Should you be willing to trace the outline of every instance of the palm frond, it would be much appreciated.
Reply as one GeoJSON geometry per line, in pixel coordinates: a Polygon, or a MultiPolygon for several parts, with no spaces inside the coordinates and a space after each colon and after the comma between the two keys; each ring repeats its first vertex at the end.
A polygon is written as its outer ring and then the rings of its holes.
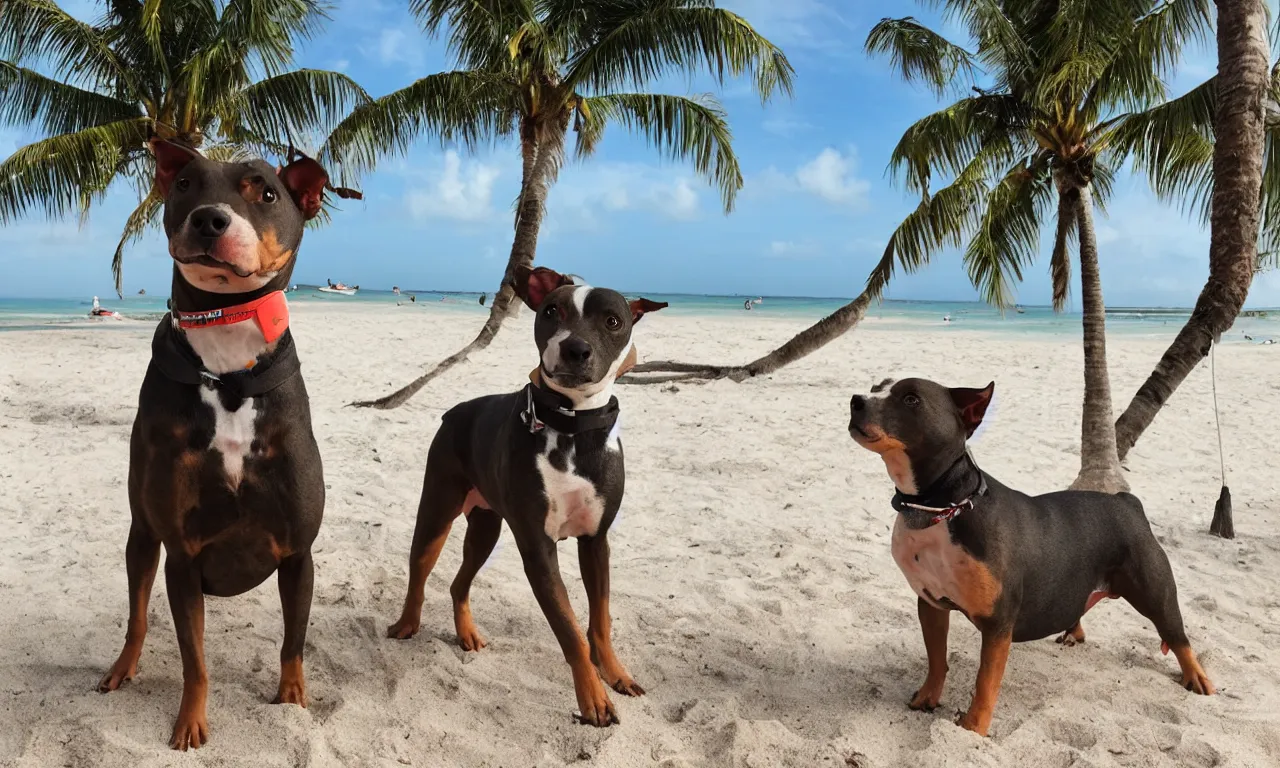
{"type": "Polygon", "coordinates": [[[1153,100],[1165,98],[1164,79],[1172,75],[1180,61],[1185,44],[1212,39],[1213,13],[1210,0],[1167,0],[1128,26],[1127,33],[1116,44],[1114,55],[1089,89],[1085,106],[1093,115],[1102,114],[1110,107],[1121,107],[1132,110],[1146,108],[1153,100]]]}
{"type": "Polygon", "coordinates": [[[59,82],[32,70],[20,67],[6,61],[0,61],[0,125],[23,126],[39,124],[45,134],[71,133],[90,126],[139,116],[139,109],[135,104],[59,82]]]}
{"type": "Polygon", "coordinates": [[[328,3],[315,0],[227,0],[221,19],[220,38],[244,46],[260,60],[268,76],[274,76],[283,72],[293,61],[295,39],[309,40],[319,33],[327,19],[328,3]]]}
{"type": "Polygon", "coordinates": [[[320,151],[322,161],[336,163],[356,174],[371,170],[383,156],[403,155],[417,138],[425,134],[471,147],[493,142],[510,135],[513,130],[516,110],[512,103],[518,96],[515,84],[499,76],[473,71],[455,71],[428,76],[404,88],[360,106],[339,123],[320,151]]]}
{"type": "Polygon", "coordinates": [[[1213,125],[1216,96],[1216,78],[1212,78],[1182,96],[1145,111],[1128,114],[1102,139],[1110,155],[1117,157],[1131,157],[1136,166],[1146,174],[1153,189],[1161,199],[1182,203],[1186,210],[1198,212],[1207,220],[1212,181],[1213,125]]]}
{"type": "Polygon", "coordinates": [[[1053,196],[1053,184],[1048,168],[1049,153],[1042,153],[1012,167],[985,196],[985,204],[963,258],[970,279],[984,302],[1003,310],[1013,305],[1015,299],[1013,286],[1022,280],[1024,268],[1034,260],[1040,241],[1040,222],[1045,216],[1053,196]]]}
{"type": "Polygon", "coordinates": [[[719,187],[726,213],[732,210],[737,193],[743,185],[742,172],[731,145],[732,137],[723,108],[713,97],[690,98],[681,96],[642,94],[612,94],[584,99],[588,140],[579,132],[578,155],[590,154],[608,121],[615,121],[646,136],[650,144],[672,159],[691,162],[697,172],[719,187]]]}
{"type": "Polygon", "coordinates": [[[0,222],[7,223],[26,214],[32,207],[42,207],[47,216],[55,218],[78,212],[82,214],[90,203],[101,199],[120,170],[139,154],[144,152],[151,124],[148,118],[136,117],[45,139],[20,148],[0,165],[0,222]]]}
{"type": "Polygon", "coordinates": [[[1066,308],[1071,286],[1071,274],[1070,247],[1078,237],[1078,223],[1077,206],[1079,202],[1079,195],[1075,191],[1065,195],[1060,195],[1057,210],[1057,223],[1050,265],[1054,312],[1061,312],[1066,308]]]}
{"type": "Polygon", "coordinates": [[[45,63],[63,75],[67,82],[92,87],[105,83],[134,83],[134,78],[112,50],[104,34],[94,27],[72,17],[51,0],[6,0],[0,6],[0,58],[18,65],[30,60],[45,63]]]}
{"type": "Polygon", "coordinates": [[[287,144],[309,134],[328,136],[353,109],[371,103],[369,95],[352,78],[340,73],[320,70],[302,69],[261,80],[235,92],[230,102],[218,109],[220,122],[225,130],[233,126],[243,128],[261,137],[287,144]]]}
{"type": "Polygon", "coordinates": [[[1024,154],[1030,139],[1024,135],[1029,117],[1016,99],[1004,94],[981,94],[974,97],[965,98],[914,123],[906,130],[891,154],[889,172],[903,179],[907,188],[921,194],[927,194],[931,178],[938,176],[953,176],[961,172],[983,148],[992,143],[1001,142],[998,148],[1008,148],[1003,159],[1010,163],[1019,155],[1024,154]]]}
{"type": "Polygon", "coordinates": [[[931,91],[940,96],[959,79],[973,80],[977,70],[971,54],[961,46],[953,44],[912,17],[897,18],[884,18],[873,27],[867,37],[864,48],[868,54],[888,54],[891,62],[906,82],[923,82],[931,91]]]}
{"type": "Polygon", "coordinates": [[[120,239],[113,255],[111,267],[115,288],[118,295],[123,296],[123,254],[126,247],[139,239],[157,222],[159,214],[163,207],[164,200],[157,190],[152,189],[141,201],[127,219],[120,239]]]}
{"type": "Polygon", "coordinates": [[[434,36],[443,28],[449,29],[449,49],[463,67],[494,72],[502,70],[510,60],[509,43],[520,28],[538,20],[532,0],[469,0],[462,2],[455,0],[410,0],[410,11],[420,22],[427,33],[434,36]]]}
{"type": "Polygon", "coordinates": [[[980,211],[994,163],[992,157],[998,153],[984,151],[979,153],[951,183],[930,196],[926,196],[892,233],[881,258],[868,277],[865,289],[872,299],[880,300],[897,267],[910,274],[927,265],[938,250],[947,247],[961,247],[967,232],[971,231],[980,211]]]}
{"type": "Polygon", "coordinates": [[[1015,23],[1006,13],[1002,0],[923,0],[925,5],[936,8],[941,7],[946,18],[961,22],[978,45],[976,58],[991,70],[1002,72],[1006,78],[1016,80],[1033,67],[1032,51],[1015,23]]]}
{"type": "Polygon", "coordinates": [[[730,76],[753,75],[758,96],[765,102],[778,90],[792,94],[794,71],[782,50],[760,34],[741,16],[720,8],[665,2],[633,3],[636,12],[616,15],[607,26],[597,32],[598,38],[575,54],[569,62],[564,82],[568,89],[601,92],[641,87],[671,72],[686,73],[703,68],[720,83],[730,76]]]}
{"type": "Polygon", "coordinates": [[[1280,251],[1270,250],[1272,251],[1259,251],[1255,268],[1255,274],[1272,271],[1280,268],[1280,251]]]}

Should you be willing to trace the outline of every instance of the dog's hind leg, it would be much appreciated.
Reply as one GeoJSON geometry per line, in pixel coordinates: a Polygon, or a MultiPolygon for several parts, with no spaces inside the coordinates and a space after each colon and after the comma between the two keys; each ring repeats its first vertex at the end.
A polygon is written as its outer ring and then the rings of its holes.
{"type": "Polygon", "coordinates": [[[124,681],[132,679],[137,673],[137,667],[147,630],[147,615],[149,600],[159,563],[160,542],[150,533],[145,524],[135,518],[131,526],[125,552],[129,594],[129,616],[124,645],[116,662],[100,682],[98,688],[99,692],[105,693],[116,690],[124,681]]]}
{"type": "Polygon", "coordinates": [[[610,573],[609,566],[609,547],[606,535],[602,532],[594,536],[578,538],[581,573],[589,602],[589,622],[588,637],[592,659],[606,683],[616,691],[629,696],[644,696],[645,690],[637,684],[616,656],[611,641],[611,618],[609,608],[610,573]]]}
{"type": "Polygon", "coordinates": [[[491,554],[500,536],[502,521],[500,516],[492,510],[475,506],[469,513],[461,566],[450,588],[453,603],[455,627],[460,645],[466,651],[477,651],[486,646],[486,641],[477,629],[471,614],[469,595],[473,579],[491,554]]]}
{"type": "Polygon", "coordinates": [[[1151,540],[1134,549],[1129,560],[1113,576],[1111,590],[1129,602],[1139,613],[1153,622],[1162,641],[1162,651],[1172,650],[1181,668],[1183,687],[1201,695],[1212,695],[1216,690],[1201,666],[1187,639],[1177,599],[1177,590],[1167,556],[1152,536],[1151,540]]]}
{"type": "Polygon", "coordinates": [[[463,511],[462,507],[470,489],[470,483],[460,476],[444,475],[433,468],[429,459],[424,479],[410,555],[410,571],[406,597],[399,620],[387,629],[388,638],[407,639],[416,634],[419,628],[426,581],[443,548],[454,520],[463,511]]]}

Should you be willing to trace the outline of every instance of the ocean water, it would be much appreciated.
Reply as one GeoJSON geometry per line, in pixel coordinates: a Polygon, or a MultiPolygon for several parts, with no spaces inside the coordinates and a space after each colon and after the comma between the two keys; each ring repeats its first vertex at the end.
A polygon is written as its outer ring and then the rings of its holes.
{"type": "MultiPolygon", "coordinates": [[[[1081,318],[1078,312],[1054,313],[1050,307],[1030,306],[1003,314],[988,305],[972,302],[888,301],[872,306],[868,312],[876,328],[936,328],[940,334],[956,329],[1029,335],[1080,335],[1081,318]]],[[[665,313],[704,316],[780,318],[815,321],[844,305],[849,299],[835,298],[717,296],[645,293],[646,298],[671,304],[665,313]],[[745,310],[744,302],[750,302],[751,310],[745,310]]],[[[137,328],[136,324],[88,317],[93,297],[26,299],[0,298],[0,331],[95,327],[100,329],[137,328]]],[[[484,316],[488,308],[479,304],[480,293],[404,290],[400,296],[384,290],[362,289],[354,296],[321,293],[312,286],[302,286],[288,294],[293,304],[323,303],[405,305],[484,316]]],[[[1109,307],[1107,333],[1173,338],[1189,316],[1189,309],[1109,307]]],[[[1274,310],[1261,317],[1240,317],[1223,342],[1244,343],[1280,342],[1280,310],[1274,310]]],[[[166,312],[166,295],[102,298],[101,306],[117,311],[129,320],[156,321],[166,312]]]]}

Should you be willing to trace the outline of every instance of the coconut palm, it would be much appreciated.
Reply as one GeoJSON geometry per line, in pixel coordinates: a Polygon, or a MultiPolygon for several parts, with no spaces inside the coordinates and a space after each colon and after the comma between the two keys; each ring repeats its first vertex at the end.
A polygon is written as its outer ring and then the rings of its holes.
{"type": "Polygon", "coordinates": [[[1269,56],[1264,4],[1259,0],[1218,0],[1218,73],[1207,82],[1159,108],[1127,120],[1116,136],[1117,144],[1134,153],[1162,197],[1182,201],[1199,212],[1211,231],[1209,276],[1190,317],[1116,423],[1117,445],[1122,460],[1179,385],[1232,325],[1242,309],[1255,274],[1276,264],[1280,235],[1280,63],[1268,72],[1269,56]],[[1261,228],[1261,248],[1255,240],[1261,228]]]}
{"type": "Polygon", "coordinates": [[[564,161],[569,129],[576,133],[575,154],[584,159],[592,155],[610,123],[641,134],[667,157],[688,162],[718,187],[727,212],[743,182],[725,113],[716,98],[652,94],[643,89],[665,75],[706,71],[721,83],[726,77],[750,75],[762,100],[791,89],[793,70],[782,51],[756,32],[744,18],[715,6],[714,0],[412,0],[410,7],[430,35],[448,29],[449,48],[459,69],[429,76],[355,111],[333,132],[323,154],[346,173],[367,172],[380,158],[404,152],[423,134],[472,148],[514,137],[522,160],[521,188],[515,207],[515,233],[507,267],[483,328],[473,342],[394,394],[362,405],[391,408],[402,404],[434,377],[488,345],[515,306],[512,280],[517,267],[533,263],[547,195],[564,161]]]}
{"type": "Polygon", "coordinates": [[[1055,309],[1064,308],[1071,284],[1071,250],[1075,245],[1081,277],[1085,363],[1081,471],[1072,487],[1116,491],[1127,487],[1118,461],[1105,350],[1105,318],[1093,221],[1094,207],[1106,205],[1115,168],[1125,159],[1109,147],[1115,129],[1130,112],[1149,108],[1165,100],[1164,80],[1178,60],[1183,43],[1210,30],[1209,0],[1105,0],[1067,3],[1054,0],[920,0],[964,26],[976,48],[972,50],[951,42],[914,18],[884,19],[872,28],[865,46],[871,54],[886,54],[904,79],[926,85],[940,96],[961,86],[967,91],[960,100],[910,126],[893,151],[889,167],[921,201],[893,233],[861,296],[774,352],[746,366],[713,368],[655,363],[635,368],[639,372],[671,371],[742,378],[768,373],[814,350],[853,327],[883,292],[896,269],[917,271],[942,249],[962,248],[965,267],[983,300],[1005,309],[1014,303],[1014,286],[1038,253],[1043,222],[1056,219],[1050,265],[1055,309]]]}
{"type": "Polygon", "coordinates": [[[290,68],[295,42],[315,35],[325,19],[324,6],[315,0],[102,0],[102,17],[92,24],[76,19],[52,0],[3,0],[0,4],[0,124],[38,132],[43,138],[20,148],[0,164],[0,225],[41,209],[49,218],[77,214],[82,218],[120,182],[131,182],[138,191],[139,204],[127,219],[112,261],[117,291],[121,291],[123,250],[157,221],[163,200],[153,186],[154,164],[146,144],[153,135],[172,140],[221,158],[264,153],[283,154],[288,146],[326,135],[352,107],[369,99],[360,87],[342,73],[290,68]]]}

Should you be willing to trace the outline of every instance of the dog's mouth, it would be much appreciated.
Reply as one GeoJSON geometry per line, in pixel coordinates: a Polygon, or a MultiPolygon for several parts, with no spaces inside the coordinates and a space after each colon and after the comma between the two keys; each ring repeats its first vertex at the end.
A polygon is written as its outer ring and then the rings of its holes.
{"type": "Polygon", "coordinates": [[[217,259],[207,253],[201,253],[193,255],[173,255],[174,260],[182,264],[204,266],[228,272],[242,278],[250,277],[254,273],[239,268],[232,264],[217,259]]]}
{"type": "Polygon", "coordinates": [[[878,443],[885,439],[885,435],[883,431],[879,430],[870,430],[861,426],[856,423],[851,421],[849,425],[849,432],[852,438],[861,445],[869,447],[878,443]]]}

